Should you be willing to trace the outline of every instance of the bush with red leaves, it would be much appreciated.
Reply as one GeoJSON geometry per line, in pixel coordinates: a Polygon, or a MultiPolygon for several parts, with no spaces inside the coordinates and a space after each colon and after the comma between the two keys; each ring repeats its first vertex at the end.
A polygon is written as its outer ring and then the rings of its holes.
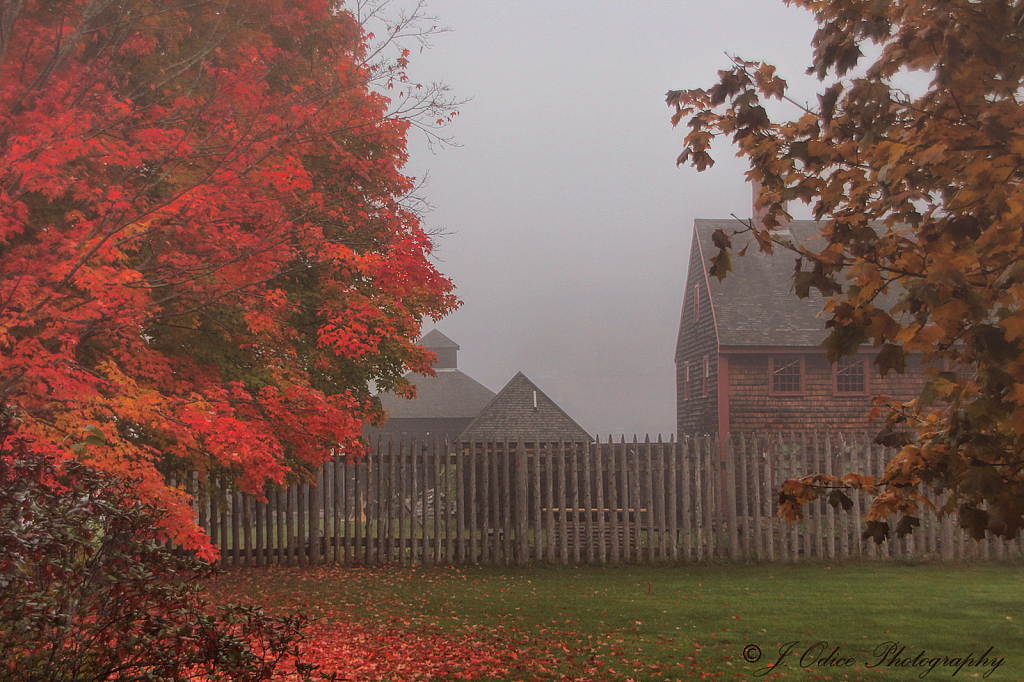
{"type": "Polygon", "coordinates": [[[223,680],[253,682],[273,679],[285,662],[296,658],[304,617],[270,618],[254,607],[227,606],[213,611],[197,592],[197,580],[212,575],[212,566],[191,556],[178,556],[166,549],[157,534],[162,511],[138,501],[130,482],[117,480],[73,461],[58,463],[34,453],[30,443],[14,434],[13,419],[0,419],[0,678],[32,682],[79,682],[113,679],[123,682],[158,680],[223,680]]]}

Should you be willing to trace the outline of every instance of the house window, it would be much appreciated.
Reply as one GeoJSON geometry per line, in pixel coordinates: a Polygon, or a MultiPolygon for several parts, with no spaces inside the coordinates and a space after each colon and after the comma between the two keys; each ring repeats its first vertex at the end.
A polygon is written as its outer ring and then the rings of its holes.
{"type": "Polygon", "coordinates": [[[693,321],[696,322],[699,320],[700,296],[699,291],[699,285],[695,285],[693,293],[693,321]]]}
{"type": "Polygon", "coordinates": [[[784,356],[780,357],[771,357],[770,362],[770,394],[779,395],[794,395],[803,393],[804,387],[804,363],[802,357],[784,356]]]}
{"type": "Polygon", "coordinates": [[[688,361],[684,363],[684,370],[683,393],[683,400],[689,400],[690,396],[690,364],[688,361]]]}
{"type": "Polygon", "coordinates": [[[707,397],[709,392],[710,365],[708,356],[703,356],[703,374],[702,393],[703,397],[707,397]]]}
{"type": "Polygon", "coordinates": [[[863,395],[867,393],[867,363],[865,358],[857,357],[847,357],[841,359],[833,365],[834,389],[836,394],[850,394],[863,395]]]}

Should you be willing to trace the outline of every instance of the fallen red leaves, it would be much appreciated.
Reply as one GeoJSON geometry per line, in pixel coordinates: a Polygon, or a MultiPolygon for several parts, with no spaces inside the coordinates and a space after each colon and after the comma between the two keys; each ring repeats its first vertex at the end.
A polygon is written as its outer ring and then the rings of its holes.
{"type": "Polygon", "coordinates": [[[470,633],[446,635],[437,633],[427,635],[395,629],[383,630],[352,622],[320,621],[307,629],[308,642],[303,648],[305,662],[319,664],[321,672],[337,674],[337,680],[411,680],[451,679],[474,680],[508,676],[510,670],[523,664],[519,650],[515,645],[502,646],[476,638],[470,633]]]}
{"type": "MultiPolygon", "coordinates": [[[[217,601],[254,600],[272,606],[278,614],[302,612],[315,619],[304,631],[305,641],[301,646],[303,663],[319,666],[316,674],[333,675],[340,681],[505,680],[558,680],[564,682],[598,682],[627,680],[720,679],[740,672],[722,673],[722,662],[711,660],[722,654],[721,647],[705,650],[697,640],[679,639],[675,656],[665,661],[652,661],[638,650],[635,633],[616,632],[588,634],[572,631],[569,621],[548,627],[539,625],[529,626],[503,611],[479,618],[436,608],[423,595],[398,597],[389,586],[412,577],[408,568],[386,571],[349,567],[312,570],[281,569],[229,574],[220,585],[210,587],[217,601]],[[363,604],[364,600],[355,595],[374,595],[363,604]],[[365,611],[368,602],[374,609],[365,611]]],[[[674,638],[659,644],[676,646],[674,638]]],[[[297,672],[287,679],[300,680],[297,672]]]]}

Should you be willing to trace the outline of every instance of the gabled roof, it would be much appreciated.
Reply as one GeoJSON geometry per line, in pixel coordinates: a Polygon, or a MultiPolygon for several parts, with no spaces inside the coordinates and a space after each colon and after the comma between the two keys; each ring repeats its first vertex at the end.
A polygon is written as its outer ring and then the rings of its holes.
{"type": "MultiPolygon", "coordinates": [[[[700,258],[704,265],[705,281],[710,295],[720,347],[749,346],[818,346],[826,338],[825,318],[820,316],[825,300],[817,290],[812,290],[809,298],[799,299],[793,291],[793,274],[796,256],[778,248],[772,256],[760,252],[756,244],[751,244],[744,257],[736,255],[744,246],[749,237],[742,235],[733,238],[732,270],[723,281],[707,275],[708,259],[718,252],[711,239],[715,230],[722,229],[727,233],[744,227],[735,218],[714,220],[697,219],[694,228],[694,257],[700,258]]],[[[819,235],[819,224],[815,221],[792,221],[787,225],[790,235],[782,234],[796,243],[819,235]]],[[[691,291],[695,283],[691,282],[687,287],[691,291]]]]}
{"type": "Polygon", "coordinates": [[[459,437],[462,442],[484,441],[495,438],[507,439],[511,441],[534,442],[539,438],[543,442],[562,440],[570,442],[591,442],[591,436],[520,371],[487,405],[459,437]]]}

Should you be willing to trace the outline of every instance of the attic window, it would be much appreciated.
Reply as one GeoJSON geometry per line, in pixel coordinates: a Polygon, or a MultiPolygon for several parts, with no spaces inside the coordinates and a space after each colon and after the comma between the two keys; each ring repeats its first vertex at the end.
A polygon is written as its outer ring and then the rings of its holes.
{"type": "Polygon", "coordinates": [[[700,298],[699,289],[699,285],[695,285],[693,292],[693,321],[696,323],[699,319],[700,298]]]}
{"type": "Polygon", "coordinates": [[[773,395],[801,395],[804,391],[804,362],[802,357],[783,356],[770,358],[770,388],[769,393],[773,395]]]}
{"type": "Polygon", "coordinates": [[[683,394],[683,400],[689,400],[690,396],[690,364],[687,360],[684,364],[684,371],[683,394]]]}
{"type": "Polygon", "coordinates": [[[834,393],[850,395],[867,395],[867,365],[866,358],[858,357],[846,357],[839,360],[833,367],[834,393]]]}

